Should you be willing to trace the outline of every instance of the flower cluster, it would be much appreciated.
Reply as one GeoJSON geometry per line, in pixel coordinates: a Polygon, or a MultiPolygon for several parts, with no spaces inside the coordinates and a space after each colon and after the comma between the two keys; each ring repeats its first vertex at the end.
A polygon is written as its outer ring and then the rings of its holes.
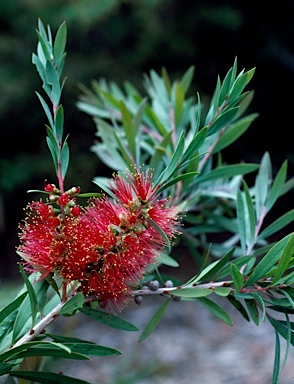
{"type": "Polygon", "coordinates": [[[171,239],[178,234],[177,228],[178,206],[168,206],[169,199],[165,198],[159,199],[157,195],[157,188],[153,187],[151,174],[147,173],[140,173],[119,175],[114,178],[109,186],[116,199],[111,199],[105,196],[100,198],[92,198],[86,208],[82,210],[78,205],[72,203],[72,198],[69,193],[67,198],[59,196],[54,199],[61,208],[61,212],[55,212],[52,206],[41,202],[30,203],[28,215],[24,224],[21,228],[19,253],[25,261],[27,268],[39,271],[45,275],[52,272],[60,276],[65,283],[79,283],[79,290],[86,295],[97,296],[102,307],[113,307],[118,310],[127,299],[131,289],[138,285],[148,266],[156,263],[157,257],[167,244],[167,238],[171,239]],[[64,216],[65,209],[70,213],[64,216]]]}

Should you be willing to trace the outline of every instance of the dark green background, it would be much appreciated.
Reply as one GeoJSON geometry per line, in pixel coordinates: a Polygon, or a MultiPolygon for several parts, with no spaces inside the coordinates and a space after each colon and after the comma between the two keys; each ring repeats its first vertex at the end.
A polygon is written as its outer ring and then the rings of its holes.
{"type": "MultiPolygon", "coordinates": [[[[55,182],[51,158],[45,144],[45,116],[34,92],[41,92],[41,82],[31,61],[31,54],[36,51],[36,32],[38,16],[55,31],[65,19],[68,29],[67,59],[64,74],[68,77],[62,101],[65,109],[66,133],[70,133],[71,162],[66,186],[80,185],[83,192],[96,190],[90,181],[94,176],[110,173],[89,150],[94,138],[95,127],[90,117],[78,111],[75,105],[80,93],[78,83],[90,86],[91,79],[105,78],[122,84],[127,79],[142,90],[142,74],[153,68],[158,71],[164,66],[174,80],[193,64],[196,68],[191,95],[199,91],[205,103],[212,96],[218,74],[223,78],[237,55],[239,70],[257,68],[249,89],[255,89],[255,95],[250,112],[259,112],[260,116],[241,140],[223,154],[228,162],[250,161],[259,162],[264,152],[269,150],[275,170],[287,157],[289,161],[289,177],[293,174],[294,159],[292,150],[294,65],[294,2],[286,0],[282,2],[272,1],[266,8],[257,2],[165,0],[72,0],[0,0],[0,125],[1,129],[0,174],[0,224],[1,242],[0,277],[15,277],[18,273],[16,254],[18,223],[24,216],[23,207],[35,197],[26,193],[27,189],[42,189],[44,180],[55,182]]],[[[292,209],[293,193],[276,209],[292,209]]]]}

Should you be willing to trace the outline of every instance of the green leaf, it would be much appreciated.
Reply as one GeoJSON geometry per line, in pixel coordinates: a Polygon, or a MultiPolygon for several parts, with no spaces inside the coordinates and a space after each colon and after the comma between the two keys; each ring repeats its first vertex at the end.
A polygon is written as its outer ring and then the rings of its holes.
{"type": "Polygon", "coordinates": [[[30,300],[31,314],[32,321],[31,328],[33,328],[34,327],[37,314],[38,310],[38,303],[36,294],[33,287],[26,274],[24,270],[22,265],[20,264],[19,266],[22,277],[23,278],[28,291],[29,299],[30,300]]]}
{"type": "MultiPolygon", "coordinates": [[[[18,313],[15,320],[14,325],[12,339],[12,345],[15,341],[21,334],[24,330],[24,328],[31,315],[30,297],[27,295],[20,305],[18,313]]],[[[48,282],[44,279],[33,283],[33,288],[35,292],[38,303],[43,302],[46,295],[47,290],[49,286],[48,282]]],[[[34,275],[30,275],[29,279],[37,278],[34,275]]]]}
{"type": "Polygon", "coordinates": [[[68,167],[69,163],[69,147],[67,142],[65,141],[62,147],[60,158],[61,166],[62,176],[64,180],[68,167]]]}
{"type": "MultiPolygon", "coordinates": [[[[13,367],[13,364],[6,363],[2,363],[1,361],[0,366],[0,376],[4,376],[2,375],[9,373],[13,367]]],[[[2,383],[1,380],[0,382],[2,383]]]]}
{"type": "Polygon", "coordinates": [[[179,267],[179,263],[173,258],[166,254],[162,253],[161,253],[157,259],[157,261],[161,264],[163,264],[170,267],[179,267]]]}
{"type": "Polygon", "coordinates": [[[160,183],[162,184],[171,177],[176,170],[180,162],[183,152],[185,143],[185,139],[183,131],[178,141],[177,146],[173,155],[167,167],[161,174],[158,179],[154,182],[154,186],[158,185],[160,183]]]}
{"type": "Polygon", "coordinates": [[[239,107],[236,107],[229,109],[221,114],[217,119],[213,121],[213,122],[209,127],[208,133],[207,136],[213,135],[214,134],[219,131],[223,128],[230,124],[236,115],[239,107]]]}
{"type": "Polygon", "coordinates": [[[273,222],[259,234],[258,239],[263,239],[268,237],[276,233],[294,220],[294,209],[293,209],[283,215],[273,222]]]}
{"type": "Polygon", "coordinates": [[[232,288],[230,287],[226,287],[222,286],[224,287],[214,287],[213,290],[214,293],[222,297],[226,297],[232,292],[232,288]]]}
{"type": "Polygon", "coordinates": [[[51,86],[51,90],[49,96],[51,100],[53,105],[57,107],[59,105],[61,94],[61,88],[59,82],[59,78],[56,70],[52,62],[47,60],[45,69],[46,73],[46,77],[47,83],[51,86]]]}
{"type": "Polygon", "coordinates": [[[136,157],[136,134],[134,125],[132,120],[132,116],[130,112],[122,100],[120,100],[120,110],[121,110],[123,126],[125,134],[128,144],[128,148],[134,160],[136,157]]]}
{"type": "Polygon", "coordinates": [[[241,94],[245,87],[250,81],[253,76],[253,75],[255,71],[255,67],[247,72],[243,73],[244,74],[240,73],[238,77],[234,83],[232,87],[232,91],[230,93],[229,98],[229,102],[233,103],[239,96],[241,94]]]}
{"type": "Polygon", "coordinates": [[[176,129],[179,127],[182,117],[184,105],[184,90],[181,83],[177,82],[175,83],[174,92],[174,113],[175,125],[176,129]]]}
{"type": "Polygon", "coordinates": [[[203,297],[204,298],[198,298],[198,301],[203,305],[222,321],[231,326],[233,325],[233,323],[230,317],[226,311],[221,307],[217,304],[211,300],[207,298],[203,297]]]}
{"type": "Polygon", "coordinates": [[[237,212],[238,226],[239,230],[242,249],[243,254],[247,254],[247,249],[253,249],[255,238],[255,234],[256,220],[253,202],[248,188],[246,183],[243,179],[243,184],[244,192],[237,190],[237,212]]]}
{"type": "Polygon", "coordinates": [[[272,384],[278,384],[280,373],[280,341],[279,336],[277,331],[275,330],[276,339],[275,350],[275,354],[273,370],[272,384]]]}
{"type": "Polygon", "coordinates": [[[247,306],[248,311],[254,323],[258,326],[259,324],[259,314],[257,306],[255,302],[255,300],[251,299],[245,299],[245,302],[247,306]]]}
{"type": "Polygon", "coordinates": [[[51,48],[49,43],[47,40],[47,36],[45,37],[42,32],[41,34],[38,30],[37,32],[37,36],[41,46],[42,50],[44,56],[48,61],[51,60],[51,48]]]}
{"type": "Polygon", "coordinates": [[[251,114],[243,118],[234,123],[230,124],[230,125],[219,139],[212,151],[212,154],[219,153],[219,152],[233,143],[244,133],[245,133],[253,121],[257,118],[258,114],[251,114]]]}
{"type": "Polygon", "coordinates": [[[159,194],[164,190],[173,185],[179,182],[180,181],[199,175],[199,172],[189,172],[180,175],[174,178],[168,182],[164,183],[158,190],[157,193],[159,194]]]}
{"type": "Polygon", "coordinates": [[[56,172],[57,174],[58,170],[58,164],[59,152],[59,148],[56,142],[56,139],[53,132],[50,127],[46,126],[47,135],[49,135],[46,138],[47,144],[49,148],[50,152],[52,156],[56,172]]]}
{"type": "Polygon", "coordinates": [[[230,302],[240,313],[245,319],[245,320],[250,321],[250,319],[244,307],[239,300],[238,300],[232,295],[228,295],[227,297],[230,302]]]}
{"type": "Polygon", "coordinates": [[[232,257],[234,253],[235,249],[234,247],[232,250],[231,250],[219,260],[215,260],[217,261],[211,263],[201,271],[200,272],[195,278],[191,279],[188,283],[189,284],[197,283],[204,280],[209,280],[214,277],[217,273],[219,271],[223,268],[232,257]]]}
{"type": "Polygon", "coordinates": [[[186,72],[185,72],[180,81],[181,84],[184,92],[186,94],[188,90],[189,89],[194,75],[195,67],[196,66],[190,66],[186,72]]]}
{"type": "Polygon", "coordinates": [[[78,309],[80,312],[96,321],[97,321],[107,326],[117,329],[127,331],[138,331],[138,328],[136,327],[132,324],[116,316],[100,311],[91,308],[83,307],[78,309]]]}
{"type": "MultiPolygon", "coordinates": [[[[279,320],[276,319],[270,316],[268,316],[268,319],[277,332],[286,340],[288,340],[289,336],[289,331],[288,324],[283,321],[279,320]]],[[[291,344],[294,345],[294,334],[292,329],[291,334],[291,344]]]]}
{"type": "Polygon", "coordinates": [[[233,72],[233,68],[230,68],[230,69],[227,73],[224,79],[221,87],[219,99],[220,103],[224,103],[222,102],[225,101],[228,95],[231,85],[232,78],[233,72]]]}
{"type": "Polygon", "coordinates": [[[160,168],[161,163],[164,164],[162,159],[167,153],[167,147],[172,146],[172,141],[171,139],[172,135],[172,131],[169,131],[164,137],[160,143],[154,147],[156,149],[155,150],[150,160],[149,166],[150,168],[155,170],[154,175],[159,174],[158,169],[161,170],[161,166],[160,168]]]}
{"type": "Polygon", "coordinates": [[[1,309],[0,314],[0,324],[4,321],[6,317],[7,317],[13,312],[17,309],[18,309],[28,293],[27,291],[23,293],[18,297],[10,303],[5,307],[1,309]]]}
{"type": "Polygon", "coordinates": [[[292,234],[289,234],[272,247],[269,252],[265,255],[257,265],[248,279],[245,283],[245,286],[248,286],[252,284],[265,276],[278,261],[282,255],[285,247],[288,242],[292,236],[292,234]]]}
{"type": "Polygon", "coordinates": [[[236,292],[239,292],[242,287],[244,282],[244,278],[239,269],[235,264],[231,263],[231,274],[233,281],[233,282],[235,286],[236,292]]]}
{"type": "Polygon", "coordinates": [[[272,186],[269,192],[269,194],[266,203],[266,211],[269,212],[269,211],[272,207],[278,198],[281,196],[282,192],[283,186],[285,182],[287,174],[287,160],[285,160],[277,174],[275,178],[272,186]]]}
{"type": "Polygon", "coordinates": [[[271,285],[273,285],[273,286],[277,283],[284,273],[288,268],[290,264],[292,257],[294,253],[294,234],[293,234],[285,246],[280,259],[271,285]]]}
{"type": "Polygon", "coordinates": [[[255,183],[255,205],[257,221],[261,218],[262,214],[268,194],[269,187],[271,182],[271,163],[269,155],[267,151],[262,158],[260,166],[257,177],[255,183]]]}
{"type": "Polygon", "coordinates": [[[163,239],[165,243],[165,244],[168,248],[169,252],[171,251],[171,244],[169,239],[167,235],[166,234],[156,222],[149,218],[147,218],[148,223],[158,232],[163,239]]]}
{"type": "Polygon", "coordinates": [[[65,49],[67,37],[67,31],[66,24],[64,21],[60,26],[56,34],[56,35],[53,48],[53,52],[55,61],[59,64],[61,62],[65,49]]]}
{"type": "Polygon", "coordinates": [[[178,289],[180,288],[170,291],[169,293],[173,295],[188,298],[195,298],[204,297],[209,295],[213,293],[214,291],[213,289],[205,288],[199,288],[195,287],[192,288],[184,286],[183,287],[182,289],[178,289]]]}
{"type": "Polygon", "coordinates": [[[184,153],[182,160],[182,163],[194,156],[196,152],[201,146],[204,142],[207,135],[208,129],[207,127],[204,127],[195,135],[184,153]]]}
{"type": "Polygon", "coordinates": [[[67,301],[58,313],[59,315],[63,315],[68,314],[82,307],[84,303],[84,297],[82,293],[80,292],[78,293],[67,301]]]}
{"type": "Polygon", "coordinates": [[[14,370],[11,374],[10,372],[10,376],[18,377],[18,378],[37,383],[46,384],[58,384],[56,383],[65,384],[89,384],[88,382],[61,374],[43,371],[43,372],[20,371],[19,371],[14,370]]]}
{"type": "Polygon", "coordinates": [[[72,352],[77,353],[88,356],[112,356],[121,355],[121,352],[113,348],[103,346],[95,344],[96,343],[91,343],[85,342],[87,343],[65,343],[64,345],[69,348],[72,352]]]}
{"type": "Polygon", "coordinates": [[[162,304],[150,320],[143,331],[138,340],[138,342],[141,342],[151,335],[150,334],[154,331],[160,320],[164,314],[171,299],[172,298],[169,298],[162,304]]]}
{"type": "Polygon", "coordinates": [[[119,137],[115,131],[113,131],[113,134],[115,138],[124,161],[128,168],[131,172],[134,170],[134,158],[131,158],[131,157],[128,153],[125,147],[125,145],[119,137]]]}
{"type": "MultiPolygon", "coordinates": [[[[234,258],[234,263],[239,269],[244,266],[245,266],[253,261],[255,261],[255,257],[250,255],[246,256],[241,256],[235,259],[234,258]]],[[[230,264],[226,264],[217,272],[215,278],[214,276],[214,280],[219,279],[217,280],[225,278],[230,275],[230,264]]]]}
{"type": "Polygon", "coordinates": [[[8,350],[0,355],[1,361],[15,360],[16,359],[34,356],[52,356],[62,358],[72,359],[77,360],[89,360],[88,357],[79,353],[73,352],[67,347],[65,345],[57,343],[44,341],[36,341],[32,342],[29,342],[8,350]]]}
{"type": "Polygon", "coordinates": [[[55,123],[55,133],[57,138],[60,144],[62,141],[63,132],[64,120],[64,113],[62,105],[60,105],[57,110],[56,112],[55,123]]]}
{"type": "Polygon", "coordinates": [[[249,164],[236,164],[220,166],[216,168],[209,172],[202,174],[197,177],[196,181],[198,184],[203,182],[210,181],[218,179],[223,179],[232,177],[238,175],[243,175],[257,170],[259,166],[258,164],[253,164],[247,163],[249,164]]]}
{"type": "Polygon", "coordinates": [[[43,108],[48,119],[50,125],[53,130],[54,125],[53,120],[53,118],[51,112],[47,104],[41,95],[37,92],[36,93],[40,101],[43,108]]]}

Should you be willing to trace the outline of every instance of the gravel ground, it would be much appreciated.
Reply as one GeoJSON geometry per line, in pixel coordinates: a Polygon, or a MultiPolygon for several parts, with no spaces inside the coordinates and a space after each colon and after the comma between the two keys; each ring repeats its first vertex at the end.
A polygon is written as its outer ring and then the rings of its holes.
{"type": "MultiPolygon", "coordinates": [[[[226,300],[220,298],[220,305],[226,306],[234,325],[230,327],[219,320],[197,302],[171,302],[164,316],[156,329],[144,342],[138,344],[138,339],[142,330],[164,299],[160,297],[154,298],[147,297],[139,307],[132,302],[119,316],[139,327],[140,332],[130,332],[120,331],[101,325],[83,316],[68,318],[62,323],[66,328],[62,330],[63,334],[67,333],[103,345],[119,349],[124,354],[113,357],[98,357],[86,362],[63,361],[57,368],[67,375],[86,380],[93,384],[227,384],[271,384],[275,344],[275,333],[268,321],[257,326],[252,322],[248,322],[231,306],[226,304],[226,300]]],[[[280,377],[279,384],[294,384],[294,351],[291,347],[286,365],[280,377]]],[[[282,357],[285,350],[285,341],[281,340],[282,357]]]]}

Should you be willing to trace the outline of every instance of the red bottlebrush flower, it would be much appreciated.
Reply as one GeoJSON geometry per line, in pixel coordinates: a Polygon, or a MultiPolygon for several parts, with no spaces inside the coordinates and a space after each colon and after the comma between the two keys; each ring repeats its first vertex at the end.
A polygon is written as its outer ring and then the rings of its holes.
{"type": "Polygon", "coordinates": [[[167,207],[168,199],[155,200],[156,190],[152,185],[151,178],[146,171],[144,175],[137,174],[133,175],[127,174],[128,181],[118,175],[110,186],[118,199],[113,202],[106,197],[91,200],[91,202],[74,226],[68,226],[67,230],[70,234],[72,241],[69,245],[67,256],[63,261],[61,272],[62,277],[69,282],[80,281],[80,290],[86,295],[96,295],[109,307],[119,309],[127,300],[131,290],[139,283],[148,266],[155,263],[158,255],[167,244],[161,233],[152,225],[153,221],[168,237],[172,238],[178,233],[176,229],[177,223],[178,207],[167,207]]]}
{"type": "MultiPolygon", "coordinates": [[[[96,296],[103,303],[103,307],[119,310],[127,300],[131,291],[137,286],[149,266],[156,263],[158,254],[164,249],[168,238],[172,238],[179,233],[176,229],[179,210],[176,206],[168,206],[169,200],[156,198],[157,188],[153,188],[151,176],[147,172],[143,174],[127,174],[124,178],[118,175],[110,186],[118,200],[113,201],[106,197],[92,199],[83,212],[79,206],[74,205],[66,212],[60,214],[62,219],[56,216],[51,206],[41,202],[35,202],[29,205],[28,215],[21,227],[19,253],[26,263],[26,268],[34,271],[38,271],[45,275],[51,272],[57,273],[66,284],[78,283],[80,291],[87,295],[96,296]]],[[[65,193],[58,197],[58,204],[65,207],[72,199],[65,193]]]]}
{"type": "Polygon", "coordinates": [[[65,252],[66,245],[60,233],[60,220],[55,216],[53,208],[41,202],[33,202],[28,207],[28,215],[25,220],[24,225],[20,226],[22,231],[20,235],[21,244],[18,249],[18,251],[21,256],[26,262],[26,267],[34,271],[38,271],[46,275],[52,271],[54,271],[60,262],[60,256],[65,252]]]}

